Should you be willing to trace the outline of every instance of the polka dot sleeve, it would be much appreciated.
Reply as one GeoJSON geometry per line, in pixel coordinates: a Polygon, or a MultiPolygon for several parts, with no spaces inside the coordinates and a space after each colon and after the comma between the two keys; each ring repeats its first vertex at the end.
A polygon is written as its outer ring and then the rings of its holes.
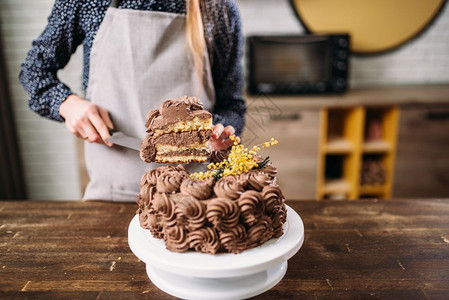
{"type": "Polygon", "coordinates": [[[59,113],[59,108],[61,104],[71,93],[70,89],[57,78],[57,71],[65,66],[76,49],[83,39],[83,33],[75,21],[77,16],[79,1],[73,0],[57,0],[48,19],[48,24],[40,36],[33,42],[32,47],[27,56],[22,66],[19,78],[26,91],[30,94],[29,107],[40,115],[52,120],[63,121],[59,113]]]}

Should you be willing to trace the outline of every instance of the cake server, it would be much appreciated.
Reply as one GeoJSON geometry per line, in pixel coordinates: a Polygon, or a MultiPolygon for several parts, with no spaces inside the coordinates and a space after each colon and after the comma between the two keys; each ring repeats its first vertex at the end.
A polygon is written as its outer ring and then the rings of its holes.
{"type": "Polygon", "coordinates": [[[109,129],[109,133],[111,136],[105,140],[114,144],[128,148],[139,151],[140,150],[141,140],[137,138],[128,136],[122,132],[118,131],[114,129],[109,129]]]}

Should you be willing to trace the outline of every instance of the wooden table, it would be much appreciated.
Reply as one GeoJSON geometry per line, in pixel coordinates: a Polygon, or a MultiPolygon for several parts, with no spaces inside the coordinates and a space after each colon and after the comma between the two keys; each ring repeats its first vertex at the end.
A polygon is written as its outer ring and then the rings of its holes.
{"type": "MultiPolygon", "coordinates": [[[[271,290],[255,298],[258,299],[349,298],[436,299],[449,299],[449,199],[432,200],[426,199],[404,200],[387,200],[333,201],[315,201],[287,202],[302,216],[306,231],[304,245],[296,255],[289,260],[288,270],[283,280],[271,290]]],[[[144,263],[139,261],[130,251],[127,241],[127,227],[136,210],[135,203],[121,204],[94,202],[28,202],[0,202],[0,298],[57,298],[98,299],[133,298],[174,299],[152,285],[146,274],[144,263]]]]}

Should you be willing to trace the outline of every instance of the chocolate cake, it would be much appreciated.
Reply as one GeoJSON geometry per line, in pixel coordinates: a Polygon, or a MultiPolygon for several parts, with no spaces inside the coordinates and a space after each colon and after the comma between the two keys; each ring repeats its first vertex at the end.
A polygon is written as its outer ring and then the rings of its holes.
{"type": "Polygon", "coordinates": [[[276,182],[276,176],[277,170],[270,163],[245,173],[217,178],[211,177],[202,179],[194,178],[180,165],[176,166],[170,165],[159,167],[144,174],[141,180],[141,188],[137,202],[139,207],[138,211],[141,227],[149,229],[154,237],[164,239],[167,250],[178,252],[194,251],[214,254],[220,252],[238,253],[260,245],[273,238],[280,237],[283,233],[283,224],[286,220],[286,209],[282,193],[276,182]]]}
{"type": "Polygon", "coordinates": [[[184,96],[179,98],[163,102],[159,109],[155,109],[148,112],[145,125],[148,133],[141,145],[140,154],[141,159],[146,162],[173,163],[178,163],[205,162],[211,153],[207,144],[211,136],[212,120],[212,114],[203,109],[203,105],[197,98],[193,97],[184,96]]]}

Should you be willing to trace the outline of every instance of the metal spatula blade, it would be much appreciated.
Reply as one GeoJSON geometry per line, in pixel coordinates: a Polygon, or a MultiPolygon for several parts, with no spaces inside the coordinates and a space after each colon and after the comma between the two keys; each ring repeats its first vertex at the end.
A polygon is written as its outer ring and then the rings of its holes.
{"type": "Polygon", "coordinates": [[[122,132],[113,129],[109,129],[110,137],[105,140],[114,144],[138,151],[140,150],[141,140],[137,138],[128,136],[122,132]]]}

